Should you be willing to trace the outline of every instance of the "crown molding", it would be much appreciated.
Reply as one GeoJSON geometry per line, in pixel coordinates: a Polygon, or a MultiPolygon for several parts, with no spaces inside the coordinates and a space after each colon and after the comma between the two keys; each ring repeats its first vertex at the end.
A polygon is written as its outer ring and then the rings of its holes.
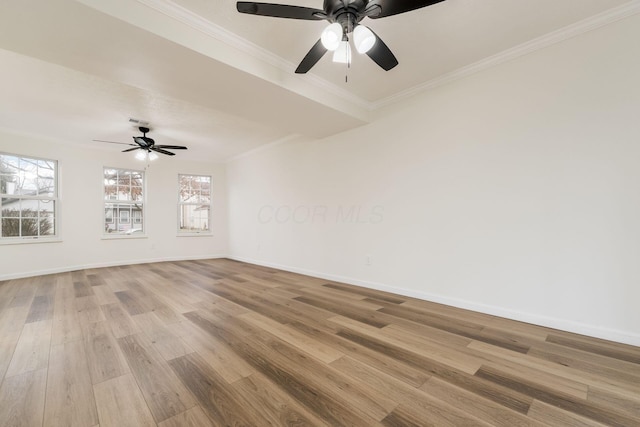
{"type": "MultiPolygon", "coordinates": [[[[632,0],[627,3],[565,27],[450,72],[382,99],[371,102],[350,93],[320,77],[310,74],[298,78],[319,89],[367,111],[372,112],[410,98],[424,92],[447,84],[558,43],[640,13],[640,0],[632,0]]],[[[234,48],[285,72],[293,75],[296,65],[202,17],[170,0],[137,0],[138,2],[234,48]]]]}
{"type": "Polygon", "coordinates": [[[371,110],[371,104],[362,98],[345,91],[339,87],[313,74],[307,74],[303,77],[294,74],[297,65],[255,44],[185,8],[170,0],[137,0],[138,2],[186,25],[193,29],[198,31],[250,56],[266,63],[288,74],[294,75],[300,80],[335,96],[362,109],[371,110]]]}
{"type": "Polygon", "coordinates": [[[534,52],[621,20],[634,15],[640,13],[640,0],[633,0],[628,3],[624,4],[547,34],[476,62],[445,74],[380,100],[370,103],[370,110],[374,111],[402,101],[421,93],[469,76],[500,64],[534,52]]]}

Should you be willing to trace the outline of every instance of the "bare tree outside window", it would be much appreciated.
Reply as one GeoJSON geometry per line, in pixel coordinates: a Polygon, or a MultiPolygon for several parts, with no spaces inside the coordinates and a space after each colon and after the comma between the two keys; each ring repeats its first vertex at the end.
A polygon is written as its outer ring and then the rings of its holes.
{"type": "Polygon", "coordinates": [[[0,239],[11,238],[31,238],[50,237],[56,235],[57,178],[57,162],[53,160],[39,159],[0,153],[0,239]]]}

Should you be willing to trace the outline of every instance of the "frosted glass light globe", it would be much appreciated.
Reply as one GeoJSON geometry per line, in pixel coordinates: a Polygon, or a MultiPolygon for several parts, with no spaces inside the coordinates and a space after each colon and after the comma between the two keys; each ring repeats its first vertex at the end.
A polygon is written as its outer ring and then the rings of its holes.
{"type": "Polygon", "coordinates": [[[342,41],[334,52],[333,57],[333,62],[340,63],[351,63],[351,49],[348,41],[342,41]]]}
{"type": "Polygon", "coordinates": [[[353,40],[357,51],[361,54],[365,54],[374,46],[376,41],[376,37],[370,29],[362,25],[358,25],[353,32],[353,40]]]}
{"type": "Polygon", "coordinates": [[[327,50],[331,51],[335,51],[339,46],[343,36],[343,32],[341,24],[337,23],[333,23],[326,27],[323,31],[321,35],[321,41],[323,45],[327,50]]]}

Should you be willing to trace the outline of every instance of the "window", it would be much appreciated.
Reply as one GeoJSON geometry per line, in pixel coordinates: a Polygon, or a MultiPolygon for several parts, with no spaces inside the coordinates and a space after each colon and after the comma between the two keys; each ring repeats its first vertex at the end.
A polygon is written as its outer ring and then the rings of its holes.
{"type": "Polygon", "coordinates": [[[179,233],[210,233],[209,223],[210,219],[211,201],[211,176],[187,175],[179,175],[178,214],[179,223],[178,230],[179,233]]]}
{"type": "Polygon", "coordinates": [[[57,236],[57,162],[53,160],[39,159],[0,153],[0,240],[50,238],[57,236]]]}
{"type": "Polygon", "coordinates": [[[144,173],[139,171],[109,168],[104,168],[104,230],[105,234],[116,235],[129,235],[143,232],[144,204],[144,173]]]}

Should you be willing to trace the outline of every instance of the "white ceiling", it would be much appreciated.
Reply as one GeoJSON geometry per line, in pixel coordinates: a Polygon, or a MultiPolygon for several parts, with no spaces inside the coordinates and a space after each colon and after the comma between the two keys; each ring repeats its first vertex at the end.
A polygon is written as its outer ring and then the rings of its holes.
{"type": "MultiPolygon", "coordinates": [[[[0,127],[44,135],[72,143],[113,150],[120,147],[90,141],[96,139],[129,142],[136,129],[127,120],[132,117],[151,122],[152,134],[158,144],[185,144],[190,150],[178,154],[181,158],[220,162],[258,147],[296,135],[323,137],[367,123],[372,110],[436,84],[640,11],[640,0],[448,0],[430,7],[384,19],[364,21],[384,40],[399,60],[399,66],[386,73],[367,57],[356,56],[350,68],[332,63],[328,54],[306,75],[296,75],[293,71],[327,24],[321,21],[298,21],[238,14],[233,0],[22,0],[0,2],[0,127]]],[[[322,0],[280,1],[286,3],[321,9],[322,0]]]]}

